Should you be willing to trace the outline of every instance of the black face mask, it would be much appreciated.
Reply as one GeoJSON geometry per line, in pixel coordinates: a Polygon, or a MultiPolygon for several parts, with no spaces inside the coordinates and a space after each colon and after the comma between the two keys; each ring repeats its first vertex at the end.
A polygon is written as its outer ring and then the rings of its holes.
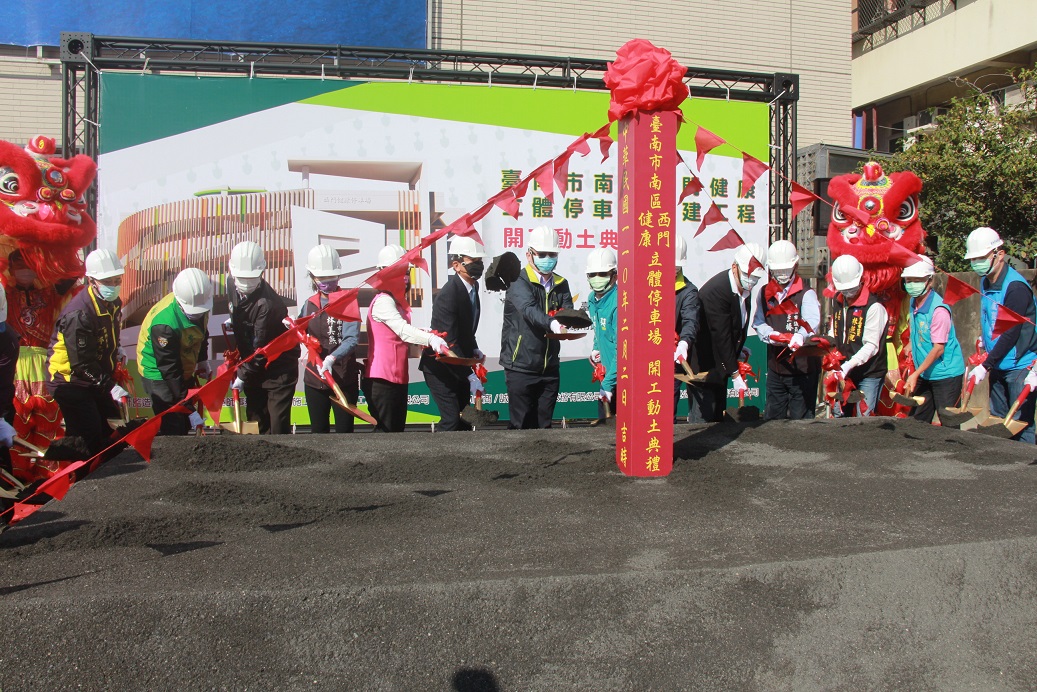
{"type": "Polygon", "coordinates": [[[478,280],[484,273],[484,265],[482,260],[478,259],[463,265],[468,276],[474,280],[478,280]]]}

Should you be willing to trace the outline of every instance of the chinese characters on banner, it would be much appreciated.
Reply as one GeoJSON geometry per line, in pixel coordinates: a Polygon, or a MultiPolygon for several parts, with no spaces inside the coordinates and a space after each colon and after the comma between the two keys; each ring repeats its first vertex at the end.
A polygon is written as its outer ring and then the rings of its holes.
{"type": "Polygon", "coordinates": [[[624,474],[635,476],[666,476],[671,471],[673,458],[673,365],[675,312],[676,166],[676,139],[678,115],[671,111],[653,111],[625,116],[619,123],[619,217],[618,350],[617,463],[624,474]]]}

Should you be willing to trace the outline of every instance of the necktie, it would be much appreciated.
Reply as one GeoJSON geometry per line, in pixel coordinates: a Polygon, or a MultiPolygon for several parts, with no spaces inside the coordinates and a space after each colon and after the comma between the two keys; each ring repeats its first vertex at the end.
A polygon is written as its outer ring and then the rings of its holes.
{"type": "Polygon", "coordinates": [[[479,312],[477,302],[477,290],[473,287],[470,292],[469,296],[472,307],[473,323],[474,324],[478,323],[479,312]]]}

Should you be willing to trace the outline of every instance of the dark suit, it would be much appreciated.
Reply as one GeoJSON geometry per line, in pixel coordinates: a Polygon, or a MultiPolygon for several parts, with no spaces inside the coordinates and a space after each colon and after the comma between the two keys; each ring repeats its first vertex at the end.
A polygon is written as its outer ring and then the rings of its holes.
{"type": "MultiPolygon", "coordinates": [[[[473,357],[478,346],[475,333],[478,326],[480,303],[477,284],[474,311],[470,298],[471,287],[457,275],[453,273],[434,299],[430,326],[432,330],[446,333],[445,340],[455,354],[461,357],[473,357]]],[[[460,413],[470,401],[469,375],[473,372],[470,367],[445,364],[437,361],[430,349],[424,349],[418,367],[423,373],[431,394],[437,405],[441,416],[439,431],[470,430],[471,426],[460,417],[460,413]]]]}
{"type": "Polygon", "coordinates": [[[727,269],[708,280],[698,291],[701,305],[699,331],[689,359],[695,372],[713,371],[717,375],[723,375],[721,382],[707,384],[697,388],[695,399],[701,408],[701,416],[708,421],[718,421],[722,419],[726,405],[728,377],[737,373],[739,356],[746,340],[748,323],[751,318],[749,296],[744,301],[746,317],[742,318],[741,300],[731,289],[731,270],[727,269]]]}

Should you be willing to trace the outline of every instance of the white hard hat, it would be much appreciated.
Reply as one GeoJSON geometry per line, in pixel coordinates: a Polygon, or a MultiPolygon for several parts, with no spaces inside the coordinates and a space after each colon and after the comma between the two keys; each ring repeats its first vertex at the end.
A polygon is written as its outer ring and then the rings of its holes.
{"type": "Polygon", "coordinates": [[[306,269],[315,278],[334,278],[342,276],[343,272],[338,252],[331,246],[324,244],[319,244],[309,251],[307,258],[306,269]]]}
{"type": "Polygon", "coordinates": [[[964,259],[968,260],[981,258],[988,254],[994,249],[1001,246],[1003,242],[998,233],[990,227],[978,227],[971,232],[966,241],[966,251],[964,259]]]}
{"type": "Polygon", "coordinates": [[[832,279],[836,290],[843,291],[855,289],[859,286],[863,275],[863,266],[853,255],[842,255],[833,261],[831,268],[832,279]]]}
{"type": "Polygon", "coordinates": [[[735,253],[735,261],[740,271],[747,275],[757,276],[762,278],[764,271],[763,265],[765,256],[761,247],[758,243],[753,242],[740,245],[735,253]],[[750,271],[750,261],[754,256],[759,263],[759,266],[750,271]]]}
{"type": "Polygon", "coordinates": [[[187,315],[196,315],[211,311],[213,304],[213,291],[212,284],[208,276],[201,270],[197,268],[188,268],[181,271],[174,280],[172,286],[172,292],[177,302],[187,315]]]}
{"type": "Polygon", "coordinates": [[[531,231],[529,247],[539,252],[552,252],[556,253],[560,251],[560,246],[557,232],[553,229],[547,226],[540,226],[535,228],[531,231]]]}
{"type": "Polygon", "coordinates": [[[933,276],[935,272],[934,264],[930,258],[922,255],[919,260],[906,267],[903,271],[901,276],[905,279],[912,278],[927,278],[933,276]]]}
{"type": "Polygon", "coordinates": [[[676,262],[678,263],[686,261],[687,257],[687,242],[681,237],[677,235],[675,243],[675,252],[676,262]]]}
{"type": "Polygon", "coordinates": [[[97,249],[92,252],[86,257],[85,264],[85,275],[90,278],[101,280],[121,275],[123,275],[125,271],[122,264],[117,256],[113,251],[106,249],[97,249]]]}
{"type": "Polygon", "coordinates": [[[588,255],[586,265],[586,274],[611,271],[616,269],[618,265],[615,252],[609,248],[599,248],[591,251],[588,255]]]}
{"type": "Polygon", "coordinates": [[[479,258],[485,258],[487,255],[482,245],[476,242],[473,238],[460,236],[455,236],[451,240],[448,246],[447,255],[466,256],[474,259],[479,258]]]}
{"type": "Polygon", "coordinates": [[[778,240],[771,244],[768,251],[767,266],[768,270],[791,270],[799,261],[799,256],[795,245],[791,242],[787,240],[778,240]]]}
{"type": "Polygon", "coordinates": [[[393,265],[403,257],[406,251],[401,245],[387,245],[378,252],[376,268],[381,269],[393,265]]]}
{"type": "Polygon", "coordinates": [[[234,246],[231,252],[229,260],[229,269],[233,278],[259,278],[266,268],[266,261],[262,248],[254,242],[248,241],[243,241],[234,246]]]}

